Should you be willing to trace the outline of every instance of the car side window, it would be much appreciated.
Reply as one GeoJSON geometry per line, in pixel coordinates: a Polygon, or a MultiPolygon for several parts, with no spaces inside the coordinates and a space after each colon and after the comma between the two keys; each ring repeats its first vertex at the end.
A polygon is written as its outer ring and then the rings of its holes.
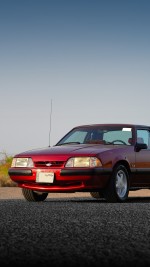
{"type": "Polygon", "coordinates": [[[148,130],[140,129],[138,130],[137,131],[137,142],[139,143],[143,143],[147,144],[148,148],[150,148],[150,132],[148,130]]]}

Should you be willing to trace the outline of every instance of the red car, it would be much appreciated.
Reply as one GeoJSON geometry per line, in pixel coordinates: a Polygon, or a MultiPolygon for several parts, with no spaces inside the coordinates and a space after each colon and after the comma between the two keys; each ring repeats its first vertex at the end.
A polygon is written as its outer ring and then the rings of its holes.
{"type": "Polygon", "coordinates": [[[150,126],[126,124],[95,124],[93,125],[86,125],[75,127],[70,131],[54,146],[41,149],[24,152],[14,156],[11,167],[8,172],[10,177],[14,181],[22,188],[22,192],[26,200],[31,201],[44,201],[48,195],[48,193],[55,192],[90,192],[91,196],[95,198],[105,198],[107,202],[122,202],[127,201],[129,190],[136,190],[146,188],[150,188],[150,126]]]}

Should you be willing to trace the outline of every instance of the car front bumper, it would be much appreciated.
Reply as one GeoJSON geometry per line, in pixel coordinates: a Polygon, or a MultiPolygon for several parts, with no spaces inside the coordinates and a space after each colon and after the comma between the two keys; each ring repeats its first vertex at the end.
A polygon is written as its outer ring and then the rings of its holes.
{"type": "Polygon", "coordinates": [[[44,192],[70,192],[85,191],[89,191],[98,189],[103,188],[107,185],[109,178],[112,172],[112,169],[94,168],[83,169],[79,168],[49,169],[38,169],[34,168],[32,169],[14,168],[10,168],[8,172],[9,175],[12,180],[17,183],[19,187],[23,188],[27,188],[32,190],[44,192]],[[45,183],[47,182],[42,183],[36,182],[37,171],[38,172],[53,172],[54,174],[54,182],[52,183],[45,183]]]}

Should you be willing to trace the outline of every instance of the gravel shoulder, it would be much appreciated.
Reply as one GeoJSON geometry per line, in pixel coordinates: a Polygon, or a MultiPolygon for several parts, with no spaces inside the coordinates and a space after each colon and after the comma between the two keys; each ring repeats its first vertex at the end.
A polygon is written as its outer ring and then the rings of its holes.
{"type": "MultiPolygon", "coordinates": [[[[22,194],[21,188],[17,187],[0,187],[0,199],[24,199],[23,195],[22,194]]],[[[49,193],[48,198],[85,198],[91,198],[91,197],[90,193],[87,193],[78,192],[74,193],[49,193]]],[[[129,192],[129,197],[140,197],[144,198],[145,197],[150,197],[150,190],[148,189],[133,191],[129,192]]]]}

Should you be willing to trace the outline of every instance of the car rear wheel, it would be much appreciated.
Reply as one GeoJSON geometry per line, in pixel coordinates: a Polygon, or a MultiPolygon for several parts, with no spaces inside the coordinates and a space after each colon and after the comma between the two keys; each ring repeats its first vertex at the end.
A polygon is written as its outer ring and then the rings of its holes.
{"type": "Polygon", "coordinates": [[[24,198],[28,201],[34,201],[32,202],[39,201],[43,201],[47,198],[48,194],[48,193],[35,192],[35,191],[29,189],[23,188],[22,187],[22,191],[24,198]]]}
{"type": "Polygon", "coordinates": [[[90,195],[94,198],[98,199],[103,198],[103,197],[102,193],[98,192],[90,192],[90,195]]]}
{"type": "Polygon", "coordinates": [[[129,191],[129,175],[127,170],[125,166],[121,165],[118,165],[114,170],[108,186],[104,192],[104,196],[105,196],[107,202],[124,202],[127,200],[129,191]]]}

